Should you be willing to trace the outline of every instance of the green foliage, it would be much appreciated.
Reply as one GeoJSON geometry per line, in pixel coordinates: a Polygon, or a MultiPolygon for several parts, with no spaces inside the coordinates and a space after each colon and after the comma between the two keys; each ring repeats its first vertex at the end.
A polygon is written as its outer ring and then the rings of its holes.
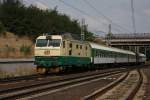
{"type": "Polygon", "coordinates": [[[26,56],[31,54],[31,46],[23,45],[20,47],[20,52],[24,54],[26,56]]]}
{"type": "MultiPolygon", "coordinates": [[[[6,1],[2,4],[0,4],[0,20],[6,28],[7,31],[12,32],[20,36],[24,36],[24,35],[28,36],[32,39],[34,39],[41,34],[46,33],[52,33],[56,34],[60,33],[67,32],[75,34],[80,35],[80,31],[81,29],[80,25],[77,20],[70,20],[72,19],[68,16],[67,15],[58,13],[57,8],[56,6],[54,9],[48,10],[42,10],[32,5],[28,7],[24,6],[19,0],[4,0],[6,1]]],[[[85,32],[87,36],[91,36],[93,34],[89,32],[85,32]]]]}
{"type": "Polygon", "coordinates": [[[0,23],[0,33],[3,33],[5,31],[5,27],[3,26],[1,22],[0,23]]]}

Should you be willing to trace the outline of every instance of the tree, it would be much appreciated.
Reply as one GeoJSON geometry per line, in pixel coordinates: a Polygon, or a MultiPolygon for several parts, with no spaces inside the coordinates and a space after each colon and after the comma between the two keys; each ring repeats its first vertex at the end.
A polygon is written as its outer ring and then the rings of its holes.
{"type": "MultiPolygon", "coordinates": [[[[51,33],[56,34],[60,33],[67,32],[80,36],[80,32],[81,28],[79,23],[77,20],[73,20],[68,16],[64,14],[60,14],[57,10],[57,6],[53,9],[46,10],[42,10],[32,5],[28,7],[24,6],[25,5],[21,3],[20,0],[3,0],[6,1],[1,4],[0,5],[0,20],[6,29],[7,31],[15,33],[16,35],[23,36],[25,35],[31,38],[31,39],[35,39],[38,35],[45,33],[51,33]]],[[[86,34],[87,40],[92,40],[87,36],[92,36],[92,33],[88,32],[86,28],[86,34]]]]}

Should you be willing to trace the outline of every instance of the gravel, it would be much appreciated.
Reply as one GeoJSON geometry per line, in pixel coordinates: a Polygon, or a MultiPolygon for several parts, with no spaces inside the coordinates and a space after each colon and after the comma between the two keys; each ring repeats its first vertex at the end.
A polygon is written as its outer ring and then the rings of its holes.
{"type": "Polygon", "coordinates": [[[79,100],[83,97],[90,94],[95,91],[101,88],[114,81],[120,77],[120,75],[114,75],[116,76],[112,76],[109,78],[103,78],[99,81],[95,82],[91,84],[92,83],[88,83],[88,84],[75,87],[73,87],[69,89],[64,90],[54,93],[47,95],[43,95],[43,96],[32,99],[33,100],[79,100]]]}
{"type": "Polygon", "coordinates": [[[146,85],[146,90],[145,94],[143,98],[143,100],[150,100],[150,67],[146,67],[148,68],[144,68],[143,70],[146,76],[147,76],[147,81],[149,82],[145,83],[146,85]]]}

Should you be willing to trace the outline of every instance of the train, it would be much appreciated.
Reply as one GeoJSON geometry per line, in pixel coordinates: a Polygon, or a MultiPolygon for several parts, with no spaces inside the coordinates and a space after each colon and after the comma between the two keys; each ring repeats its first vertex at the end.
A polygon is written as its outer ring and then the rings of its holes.
{"type": "Polygon", "coordinates": [[[141,64],[145,62],[146,61],[146,57],[145,55],[140,53],[136,53],[131,51],[120,49],[99,44],[87,41],[76,40],[74,39],[64,37],[66,36],[60,35],[43,35],[38,37],[37,37],[35,45],[34,54],[36,68],[37,72],[41,74],[51,72],[60,72],[69,69],[73,68],[74,69],[78,68],[83,69],[89,69],[100,68],[104,66],[105,65],[109,66],[107,67],[114,65],[126,65],[131,64],[129,65],[137,64],[141,64]]]}

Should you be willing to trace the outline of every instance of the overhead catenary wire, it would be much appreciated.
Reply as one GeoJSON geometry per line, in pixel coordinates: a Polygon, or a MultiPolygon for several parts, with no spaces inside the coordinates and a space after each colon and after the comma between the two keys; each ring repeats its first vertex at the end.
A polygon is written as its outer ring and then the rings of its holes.
{"type": "MultiPolygon", "coordinates": [[[[83,14],[89,17],[97,22],[97,21],[99,21],[94,18],[93,17],[93,16],[82,10],[81,10],[78,8],[62,0],[57,0],[63,3],[65,5],[83,14]]],[[[116,30],[119,31],[121,30],[116,30]]],[[[100,23],[102,23],[101,21],[100,23]]],[[[99,31],[101,31],[100,29],[99,31]]],[[[103,30],[102,32],[104,32],[103,30]]],[[[105,33],[107,33],[106,31],[105,33]]]]}
{"type": "MultiPolygon", "coordinates": [[[[94,20],[97,18],[93,18],[93,16],[86,12],[82,10],[81,10],[78,8],[62,0],[59,0],[59,1],[68,6],[81,13],[87,16],[93,20],[97,22],[97,20],[94,20]]],[[[42,4],[47,6],[48,7],[46,3],[45,5],[45,2],[38,0],[36,0],[42,4]]],[[[120,32],[122,31],[116,28],[115,29],[116,31],[120,32]]],[[[107,32],[100,30],[97,31],[102,31],[103,33],[107,33],[107,32]]],[[[104,24],[106,25],[106,23],[102,23],[104,24]]],[[[103,22],[99,22],[101,23],[103,22]]]]}
{"type": "Polygon", "coordinates": [[[82,0],[87,4],[97,13],[101,16],[102,16],[111,23],[122,29],[127,31],[130,32],[129,30],[114,22],[108,17],[105,15],[95,7],[87,0],[82,0]]]}
{"type": "MultiPolygon", "coordinates": [[[[59,0],[59,1],[73,9],[74,9],[83,14],[91,18],[97,22],[100,20],[96,20],[94,17],[93,19],[93,16],[89,14],[82,10],[81,10],[78,8],[68,3],[63,0],[59,0]]],[[[122,32],[120,29],[116,28],[113,27],[113,29],[119,32],[122,32]]],[[[131,32],[129,30],[125,29],[123,30],[125,30],[129,32],[131,32]]],[[[103,24],[107,25],[108,24],[104,23],[103,24]]],[[[103,22],[99,22],[101,23],[103,22]]],[[[106,33],[108,33],[107,31],[106,33]]],[[[107,19],[108,19],[108,18],[107,17],[107,19]]],[[[110,19],[109,18],[109,20],[110,20],[110,19]]],[[[120,27],[121,27],[121,26],[120,25],[120,27]]]]}

